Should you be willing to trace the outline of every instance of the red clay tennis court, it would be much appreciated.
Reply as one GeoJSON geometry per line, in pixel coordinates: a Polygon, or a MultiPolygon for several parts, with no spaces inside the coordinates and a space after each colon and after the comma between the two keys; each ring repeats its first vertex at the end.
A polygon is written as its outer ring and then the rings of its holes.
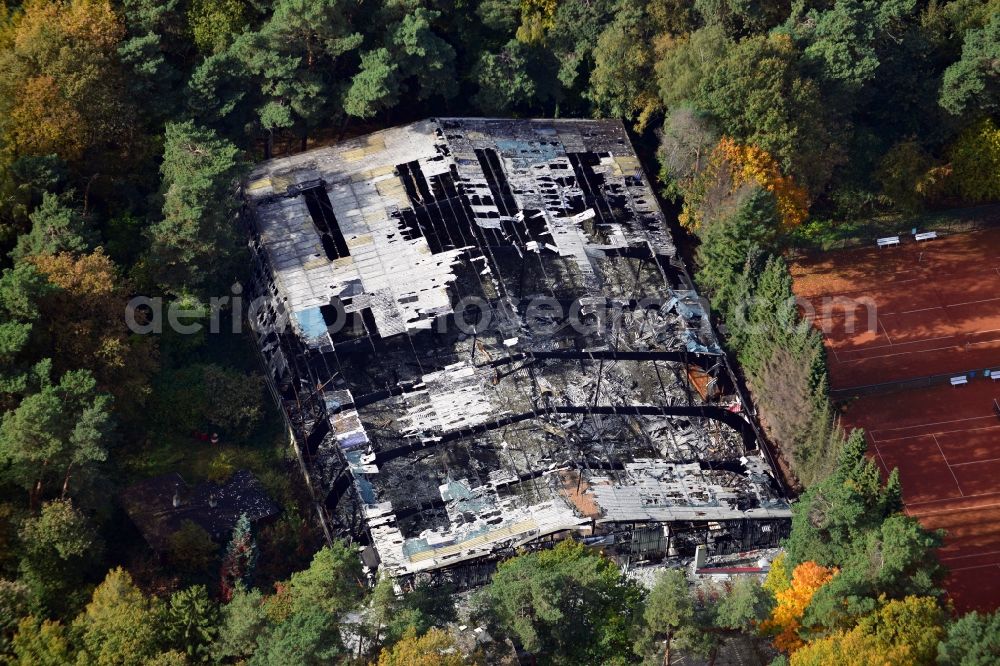
{"type": "Polygon", "coordinates": [[[903,486],[906,513],[917,518],[926,528],[946,530],[945,544],[939,552],[940,560],[950,571],[946,585],[958,610],[994,610],[1000,603],[1000,419],[995,412],[994,401],[1000,398],[1000,384],[981,378],[961,387],[943,384],[930,387],[869,396],[856,400],[848,409],[845,425],[866,428],[871,450],[884,473],[898,467],[903,486]]]}
{"type": "Polygon", "coordinates": [[[823,254],[796,262],[792,267],[794,287],[804,313],[825,334],[832,388],[838,391],[945,373],[959,373],[1000,367],[1000,228],[919,242],[904,238],[901,245],[882,248],[874,247],[823,254]]]}
{"type": "Polygon", "coordinates": [[[866,248],[825,254],[799,261],[792,268],[794,287],[806,316],[825,333],[832,389],[839,395],[863,395],[850,401],[844,417],[845,426],[866,428],[871,452],[885,474],[898,467],[903,485],[906,513],[918,518],[925,527],[947,531],[939,556],[950,572],[945,584],[958,610],[992,610],[1000,606],[1000,415],[1000,380],[994,380],[992,370],[1000,370],[1000,228],[919,242],[903,237],[899,246],[866,248]],[[952,387],[951,377],[963,377],[967,383],[952,387]]]}

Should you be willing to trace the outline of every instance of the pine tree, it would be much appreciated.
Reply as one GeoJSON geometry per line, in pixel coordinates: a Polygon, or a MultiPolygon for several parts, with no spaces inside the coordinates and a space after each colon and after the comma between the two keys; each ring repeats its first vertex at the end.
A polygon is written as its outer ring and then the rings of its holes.
{"type": "Polygon", "coordinates": [[[256,543],[252,532],[252,528],[247,513],[242,513],[235,526],[222,563],[220,579],[221,595],[225,602],[231,601],[235,589],[238,584],[247,585],[252,574],[258,555],[256,543]]]}

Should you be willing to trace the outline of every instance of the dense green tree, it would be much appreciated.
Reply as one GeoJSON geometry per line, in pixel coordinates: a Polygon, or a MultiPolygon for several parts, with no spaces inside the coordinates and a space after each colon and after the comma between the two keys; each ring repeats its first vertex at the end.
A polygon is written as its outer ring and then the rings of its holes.
{"type": "Polygon", "coordinates": [[[334,662],[344,651],[339,631],[337,617],[332,615],[321,606],[312,606],[297,610],[287,619],[262,636],[258,643],[258,647],[248,663],[252,666],[284,666],[288,664],[300,664],[304,666],[321,666],[334,662]]]}
{"type": "Polygon", "coordinates": [[[915,16],[916,0],[893,0],[886,2],[871,0],[838,0],[825,10],[812,9],[803,15],[793,16],[792,22],[796,23],[798,36],[807,42],[804,52],[806,59],[817,64],[817,70],[821,76],[856,89],[873,79],[881,63],[880,48],[894,41],[898,43],[908,17],[915,16]]]}
{"type": "Polygon", "coordinates": [[[506,41],[513,36],[520,20],[521,12],[521,3],[517,0],[481,0],[476,7],[476,16],[490,33],[497,33],[506,37],[503,41],[506,41]]]}
{"type": "Polygon", "coordinates": [[[29,213],[39,207],[45,194],[56,195],[64,194],[70,182],[70,174],[65,162],[55,154],[40,156],[30,155],[14,159],[7,165],[7,159],[0,159],[0,247],[9,248],[17,242],[17,236],[31,229],[29,213]]]}
{"type": "Polygon", "coordinates": [[[166,639],[179,651],[186,655],[189,660],[196,662],[207,661],[210,655],[210,650],[218,631],[219,615],[217,606],[209,597],[206,587],[202,585],[196,585],[172,593],[165,608],[164,618],[166,639]]]}
{"type": "Polygon", "coordinates": [[[362,591],[361,583],[363,579],[357,555],[355,551],[343,542],[335,541],[333,545],[322,548],[314,556],[308,568],[292,574],[288,586],[293,614],[318,607],[332,617],[354,607],[361,597],[362,591]]]}
{"type": "Polygon", "coordinates": [[[429,584],[418,584],[414,589],[406,594],[390,619],[386,630],[387,642],[399,639],[408,628],[413,628],[418,635],[422,635],[435,626],[442,627],[458,619],[451,588],[447,586],[434,587],[429,584]]]}
{"type": "Polygon", "coordinates": [[[52,290],[51,286],[32,264],[20,263],[9,269],[4,269],[0,277],[0,407],[7,409],[17,406],[18,399],[29,391],[29,386],[37,382],[39,376],[47,373],[50,363],[36,367],[38,360],[31,348],[32,337],[41,316],[39,301],[52,290]]]}
{"type": "Polygon", "coordinates": [[[941,545],[941,536],[925,531],[915,519],[898,514],[890,516],[882,523],[865,535],[862,541],[854,545],[848,556],[841,564],[841,571],[831,582],[816,593],[806,613],[806,624],[834,628],[849,628],[859,618],[876,610],[877,600],[902,599],[908,596],[941,596],[939,586],[943,572],[932,551],[941,545]],[[879,562],[879,567],[873,567],[872,562],[879,562]]]}
{"type": "Polygon", "coordinates": [[[26,490],[32,505],[36,505],[41,498],[58,494],[70,496],[90,482],[99,464],[106,459],[106,445],[111,427],[110,397],[96,392],[96,383],[91,373],[85,370],[67,372],[54,384],[49,377],[49,364],[43,363],[37,377],[40,385],[21,400],[17,407],[4,414],[0,423],[0,459],[6,466],[2,477],[26,490]]]}
{"type": "Polygon", "coordinates": [[[866,543],[868,534],[878,529],[886,518],[901,508],[898,474],[892,474],[887,485],[883,486],[877,464],[866,456],[867,446],[864,431],[854,430],[842,448],[834,473],[807,491],[793,507],[793,530],[787,546],[790,565],[794,566],[805,561],[814,561],[823,566],[837,565],[847,561],[855,545],[866,543]]]}
{"type": "Polygon", "coordinates": [[[697,260],[699,268],[697,275],[699,285],[710,295],[713,307],[723,312],[729,311],[738,297],[736,291],[738,284],[733,278],[741,271],[752,249],[756,247],[766,248],[775,238],[780,225],[774,195],[758,187],[753,187],[739,197],[733,211],[720,219],[706,221],[699,235],[701,242],[698,249],[697,260]]]}
{"type": "Polygon", "coordinates": [[[736,578],[726,593],[720,600],[715,610],[715,625],[725,629],[751,633],[759,622],[768,616],[774,603],[773,597],[763,587],[760,581],[750,576],[736,578]]]}
{"type": "Polygon", "coordinates": [[[658,661],[666,666],[670,664],[675,650],[704,655],[711,649],[711,640],[704,633],[685,573],[680,569],[672,569],[660,574],[648,596],[642,613],[641,632],[634,649],[639,655],[663,655],[658,661]]]}
{"type": "Polygon", "coordinates": [[[404,85],[409,81],[415,82],[415,96],[419,101],[435,96],[451,99],[456,95],[458,88],[455,67],[455,52],[453,47],[434,32],[431,24],[440,17],[440,12],[419,7],[404,15],[397,25],[390,27],[389,47],[398,70],[397,75],[404,85]]]}
{"type": "Polygon", "coordinates": [[[256,121],[255,99],[251,93],[253,81],[243,62],[237,49],[230,48],[219,53],[214,53],[206,57],[195,67],[186,83],[187,110],[198,123],[216,129],[223,136],[233,139],[244,139],[244,134],[256,121]]]}
{"type": "Polygon", "coordinates": [[[716,117],[722,132],[742,143],[753,145],[766,151],[778,160],[783,170],[814,192],[820,191],[827,185],[835,167],[843,161],[842,150],[834,140],[836,121],[830,114],[817,84],[799,71],[797,50],[783,34],[745,39],[729,49],[719,63],[701,82],[696,104],[716,117]]]}
{"type": "Polygon", "coordinates": [[[209,130],[189,122],[168,124],[166,129],[163,162],[161,167],[163,204],[162,219],[151,227],[150,260],[159,283],[175,294],[208,286],[230,266],[237,243],[233,214],[237,205],[235,194],[239,178],[243,172],[243,164],[238,149],[209,130]]]}
{"type": "Polygon", "coordinates": [[[341,57],[361,46],[362,36],[353,30],[350,4],[340,0],[276,0],[270,16],[257,32],[246,32],[237,37],[231,48],[232,53],[242,65],[259,94],[255,95],[257,116],[260,126],[268,133],[269,145],[273,140],[274,132],[298,125],[303,132],[322,121],[327,122],[338,115],[344,92],[339,74],[345,74],[341,57]]]}
{"type": "MultiPolygon", "coordinates": [[[[589,1],[573,0],[558,3],[553,18],[553,27],[546,33],[545,44],[559,61],[558,79],[563,89],[577,98],[587,89],[594,66],[594,52],[600,37],[613,19],[615,4],[612,0],[597,0],[589,1]]],[[[612,62],[606,61],[606,67],[611,68],[612,62]]],[[[611,44],[621,49],[620,44],[611,44]]],[[[610,54],[606,52],[605,59],[609,58],[610,54]]]]}
{"type": "Polygon", "coordinates": [[[651,46],[651,24],[641,6],[619,5],[615,18],[601,34],[594,48],[594,68],[590,78],[589,95],[599,114],[635,120],[637,129],[642,130],[660,107],[659,98],[656,92],[653,74],[654,58],[651,46]]]}
{"type": "Polygon", "coordinates": [[[12,256],[17,259],[32,255],[55,254],[62,252],[81,253],[91,248],[95,241],[95,233],[82,214],[72,206],[68,196],[60,196],[44,193],[41,204],[30,214],[31,229],[28,234],[20,236],[12,256]]]}
{"type": "Polygon", "coordinates": [[[938,646],[937,663],[943,666],[989,666],[1000,661],[1000,613],[983,614],[973,611],[954,620],[947,629],[947,634],[938,646]]]}
{"type": "Polygon", "coordinates": [[[525,44],[517,40],[511,40],[497,53],[486,52],[482,54],[473,73],[479,87],[474,99],[475,104],[486,114],[497,115],[526,112],[537,109],[551,109],[559,100],[558,63],[550,53],[540,46],[525,44]]]}
{"type": "Polygon", "coordinates": [[[20,566],[20,579],[29,589],[33,612],[63,613],[78,608],[85,600],[83,582],[92,565],[100,559],[103,545],[90,522],[69,500],[56,500],[43,505],[39,514],[24,520],[19,533],[23,554],[20,566]]]}
{"type": "Polygon", "coordinates": [[[552,549],[523,555],[501,563],[482,597],[482,605],[489,618],[506,633],[516,638],[525,649],[536,654],[539,662],[555,664],[600,663],[627,650],[630,642],[629,631],[639,612],[641,595],[633,583],[623,581],[617,566],[597,553],[590,552],[581,544],[567,540],[552,549]]]}
{"type": "Polygon", "coordinates": [[[87,663],[101,665],[139,666],[147,663],[159,653],[163,638],[161,621],[163,616],[162,603],[154,597],[146,597],[135,585],[130,575],[120,567],[109,572],[105,579],[94,591],[91,601],[73,623],[74,632],[79,636],[81,649],[87,663]]]}
{"type": "Polygon", "coordinates": [[[249,658],[255,651],[258,637],[265,633],[268,626],[268,619],[265,613],[263,595],[256,589],[249,590],[237,584],[229,601],[222,607],[218,636],[211,649],[216,661],[234,660],[238,661],[249,658]]]}
{"type": "Polygon", "coordinates": [[[398,100],[400,92],[400,85],[398,73],[398,65],[394,62],[388,49],[381,48],[361,54],[361,68],[354,77],[344,99],[344,110],[348,115],[359,118],[370,118],[395,105],[398,100]]]}
{"type": "Polygon", "coordinates": [[[791,4],[790,0],[695,0],[694,7],[706,25],[723,27],[730,36],[737,37],[763,33],[780,24],[787,16],[791,4]]]}
{"type": "Polygon", "coordinates": [[[131,94],[144,102],[139,112],[158,122],[175,115],[180,107],[176,90],[183,82],[186,53],[188,49],[188,25],[184,15],[184,3],[180,0],[122,0],[125,35],[117,48],[117,54],[127,74],[126,81],[131,94]]]}
{"type": "Polygon", "coordinates": [[[996,64],[1000,56],[1000,12],[994,11],[988,23],[980,29],[970,29],[966,32],[963,44],[961,59],[949,67],[944,73],[940,99],[940,104],[949,112],[956,115],[968,112],[977,113],[986,113],[995,112],[1000,106],[1000,73],[996,64]]]}
{"type": "Polygon", "coordinates": [[[720,26],[707,26],[689,34],[672,39],[667,45],[654,67],[662,103],[670,110],[686,102],[696,101],[701,81],[719,65],[731,43],[720,26]]]}
{"type": "Polygon", "coordinates": [[[232,44],[238,34],[250,24],[250,9],[244,0],[193,0],[188,10],[187,17],[195,44],[199,50],[207,54],[222,52],[232,44]]]}

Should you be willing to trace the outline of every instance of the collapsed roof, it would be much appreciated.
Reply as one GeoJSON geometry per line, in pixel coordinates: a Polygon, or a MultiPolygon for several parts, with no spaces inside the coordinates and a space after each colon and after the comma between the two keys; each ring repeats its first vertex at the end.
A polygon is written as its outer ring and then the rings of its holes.
{"type": "Polygon", "coordinates": [[[467,119],[441,118],[390,129],[258,166],[244,187],[255,258],[254,294],[260,297],[250,311],[270,377],[309,461],[311,481],[331,509],[352,500],[383,565],[398,575],[442,567],[567,530],[593,533],[608,524],[747,519],[786,519],[790,514],[767,465],[755,452],[754,430],[743,416],[723,406],[705,404],[688,374],[717,377],[725,364],[704,305],[688,279],[660,210],[621,123],[611,121],[467,119]]]}
{"type": "Polygon", "coordinates": [[[278,516],[279,508],[270,498],[260,481],[249,470],[238,470],[224,483],[205,482],[189,487],[178,472],[169,473],[147,479],[130,486],[122,492],[120,497],[124,508],[152,548],[158,551],[170,551],[170,539],[188,520],[203,528],[217,543],[225,543],[230,537],[234,527],[242,514],[246,514],[252,524],[278,516]]]}

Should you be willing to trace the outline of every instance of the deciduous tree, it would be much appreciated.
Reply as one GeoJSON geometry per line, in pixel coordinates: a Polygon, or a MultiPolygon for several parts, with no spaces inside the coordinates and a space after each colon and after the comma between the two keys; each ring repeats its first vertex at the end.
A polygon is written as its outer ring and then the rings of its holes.
{"type": "Polygon", "coordinates": [[[39,333],[43,333],[57,373],[83,367],[93,373],[99,391],[113,395],[118,414],[134,418],[151,393],[150,378],[158,368],[158,346],[155,336],[139,336],[128,331],[123,315],[128,298],[127,289],[111,259],[99,247],[94,253],[78,256],[65,253],[32,257],[28,259],[53,287],[38,301],[43,320],[39,333]]]}
{"type": "Polygon", "coordinates": [[[418,636],[415,630],[411,629],[397,642],[390,648],[385,648],[381,651],[378,661],[378,666],[461,666],[467,662],[457,650],[454,640],[446,631],[436,628],[431,628],[425,633],[418,636]]]}
{"type": "Polygon", "coordinates": [[[774,636],[774,646],[786,652],[793,652],[804,644],[799,632],[802,627],[802,616],[817,590],[830,581],[837,573],[836,569],[823,567],[813,562],[805,562],[794,568],[790,587],[776,594],[776,604],[770,617],[760,624],[760,631],[765,634],[774,636]]]}
{"type": "Polygon", "coordinates": [[[94,591],[91,601],[86,608],[74,621],[73,626],[80,638],[82,650],[88,663],[111,666],[140,666],[148,662],[159,653],[162,640],[161,630],[163,613],[161,602],[154,597],[147,597],[136,587],[129,573],[119,567],[109,572],[105,579],[94,591]]]}
{"type": "Polygon", "coordinates": [[[238,584],[227,603],[222,607],[218,637],[212,648],[213,654],[217,660],[244,660],[250,657],[256,649],[258,637],[266,632],[268,624],[263,605],[263,595],[259,590],[253,589],[249,590],[238,584]]]}
{"type": "Polygon", "coordinates": [[[903,599],[890,601],[873,613],[862,618],[854,628],[812,641],[791,654],[790,666],[823,666],[836,663],[846,666],[864,666],[876,659],[881,663],[894,664],[931,665],[935,663],[938,643],[944,633],[945,615],[934,598],[910,596],[903,599]]]}

